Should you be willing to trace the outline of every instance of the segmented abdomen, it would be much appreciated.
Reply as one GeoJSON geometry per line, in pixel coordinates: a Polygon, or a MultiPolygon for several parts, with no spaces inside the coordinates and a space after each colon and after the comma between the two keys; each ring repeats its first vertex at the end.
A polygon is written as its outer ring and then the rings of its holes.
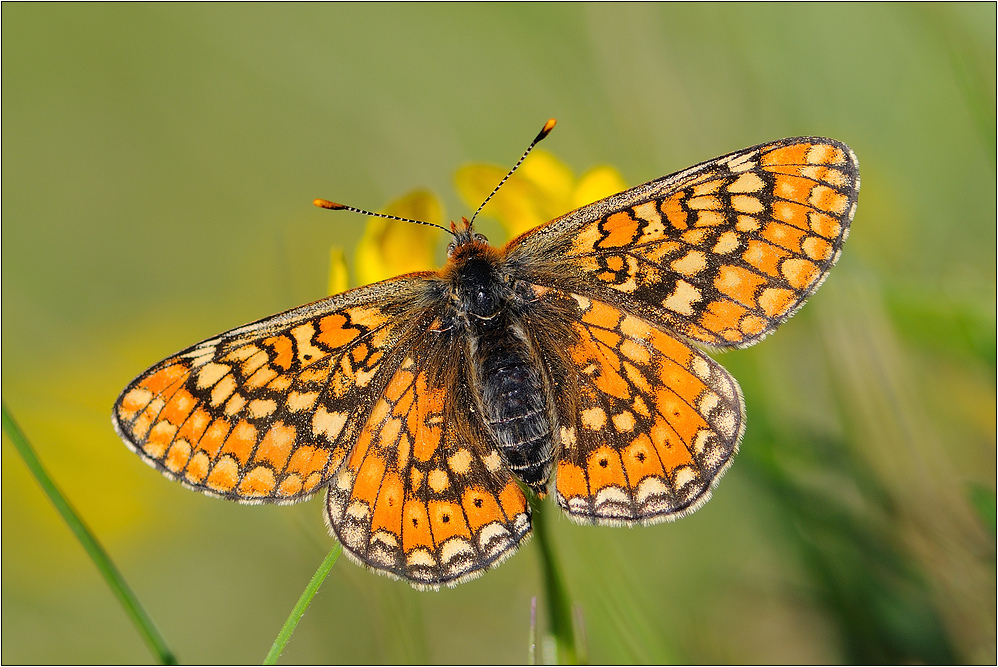
{"type": "Polygon", "coordinates": [[[544,380],[536,355],[531,354],[528,343],[518,336],[512,328],[498,325],[493,331],[483,332],[478,339],[476,368],[479,393],[482,399],[484,421],[499,445],[508,467],[514,474],[535,492],[543,494],[553,466],[554,450],[553,431],[544,380]]]}

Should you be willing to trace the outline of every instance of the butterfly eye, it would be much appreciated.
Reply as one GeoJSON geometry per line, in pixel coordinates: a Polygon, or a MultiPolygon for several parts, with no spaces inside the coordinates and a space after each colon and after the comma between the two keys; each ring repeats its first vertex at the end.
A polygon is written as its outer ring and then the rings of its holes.
{"type": "Polygon", "coordinates": [[[488,243],[488,241],[487,237],[482,234],[478,233],[475,233],[474,238],[475,241],[483,242],[484,243],[488,243]]]}
{"type": "Polygon", "coordinates": [[[452,257],[454,252],[456,248],[456,244],[454,243],[449,243],[447,247],[446,252],[448,257],[452,257]]]}

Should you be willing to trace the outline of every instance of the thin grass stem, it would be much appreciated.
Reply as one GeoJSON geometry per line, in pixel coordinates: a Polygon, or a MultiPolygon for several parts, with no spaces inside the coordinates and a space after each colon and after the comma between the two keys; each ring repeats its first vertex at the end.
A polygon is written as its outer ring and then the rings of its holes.
{"type": "Polygon", "coordinates": [[[278,634],[271,648],[263,662],[263,665],[276,665],[279,658],[291,636],[322,583],[342,552],[342,546],[337,543],[328,553],[312,577],[278,634]]]}
{"type": "Polygon", "coordinates": [[[578,664],[572,609],[565,583],[554,552],[549,530],[547,514],[538,502],[533,509],[533,530],[538,543],[547,603],[549,630],[556,643],[557,661],[562,664],[578,664]]]}
{"type": "Polygon", "coordinates": [[[107,553],[56,485],[42,465],[33,448],[4,403],[2,407],[2,428],[9,438],[35,478],[90,557],[146,643],[161,664],[178,664],[175,656],[107,553]]]}

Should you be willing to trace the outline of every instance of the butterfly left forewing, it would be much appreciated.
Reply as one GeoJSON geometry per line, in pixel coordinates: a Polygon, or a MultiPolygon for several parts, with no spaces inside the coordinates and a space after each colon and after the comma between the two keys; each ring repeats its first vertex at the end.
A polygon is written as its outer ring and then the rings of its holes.
{"type": "Polygon", "coordinates": [[[419,311],[412,306],[423,282],[416,276],[360,288],[270,317],[209,339],[157,364],[131,382],[117,399],[113,412],[113,424],[127,445],[154,468],[196,490],[242,502],[295,502],[311,496],[325,483],[349,451],[357,435],[355,421],[370,411],[384,377],[398,361],[389,353],[419,321],[419,311]]]}
{"type": "Polygon", "coordinates": [[[558,400],[561,446],[556,482],[557,502],[574,520],[591,523],[649,523],[677,518],[706,502],[711,489],[732,461],[744,428],[744,409],[738,385],[730,374],[704,354],[644,320],[608,304],[587,297],[546,290],[544,300],[561,302],[563,311],[574,309],[571,340],[561,363],[571,366],[558,400]]]}

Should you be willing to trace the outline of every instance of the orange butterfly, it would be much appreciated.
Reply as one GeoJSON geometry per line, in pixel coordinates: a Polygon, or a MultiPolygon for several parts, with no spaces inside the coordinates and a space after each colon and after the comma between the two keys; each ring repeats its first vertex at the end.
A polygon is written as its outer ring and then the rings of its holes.
{"type": "MultiPolygon", "coordinates": [[[[799,136],[732,153],[584,206],[495,248],[466,221],[452,227],[447,264],[438,272],[414,273],[355,289],[238,328],[195,345],[151,367],[124,390],[114,406],[113,425],[126,444],[156,469],[198,491],[246,503],[301,501],[326,488],[326,519],[352,559],[423,589],[458,584],[507,558],[530,533],[530,513],[523,487],[543,498],[553,476],[558,505],[578,522],[620,525],[673,520],[700,507],[732,460],[746,424],[739,384],[696,345],[722,348],[751,346],[790,317],[819,286],[841,251],[855,210],[860,182],[856,157],[844,143],[799,136]]],[[[524,155],[554,127],[550,120],[524,155]]],[[[325,208],[358,210],[318,199],[325,208]]]]}

